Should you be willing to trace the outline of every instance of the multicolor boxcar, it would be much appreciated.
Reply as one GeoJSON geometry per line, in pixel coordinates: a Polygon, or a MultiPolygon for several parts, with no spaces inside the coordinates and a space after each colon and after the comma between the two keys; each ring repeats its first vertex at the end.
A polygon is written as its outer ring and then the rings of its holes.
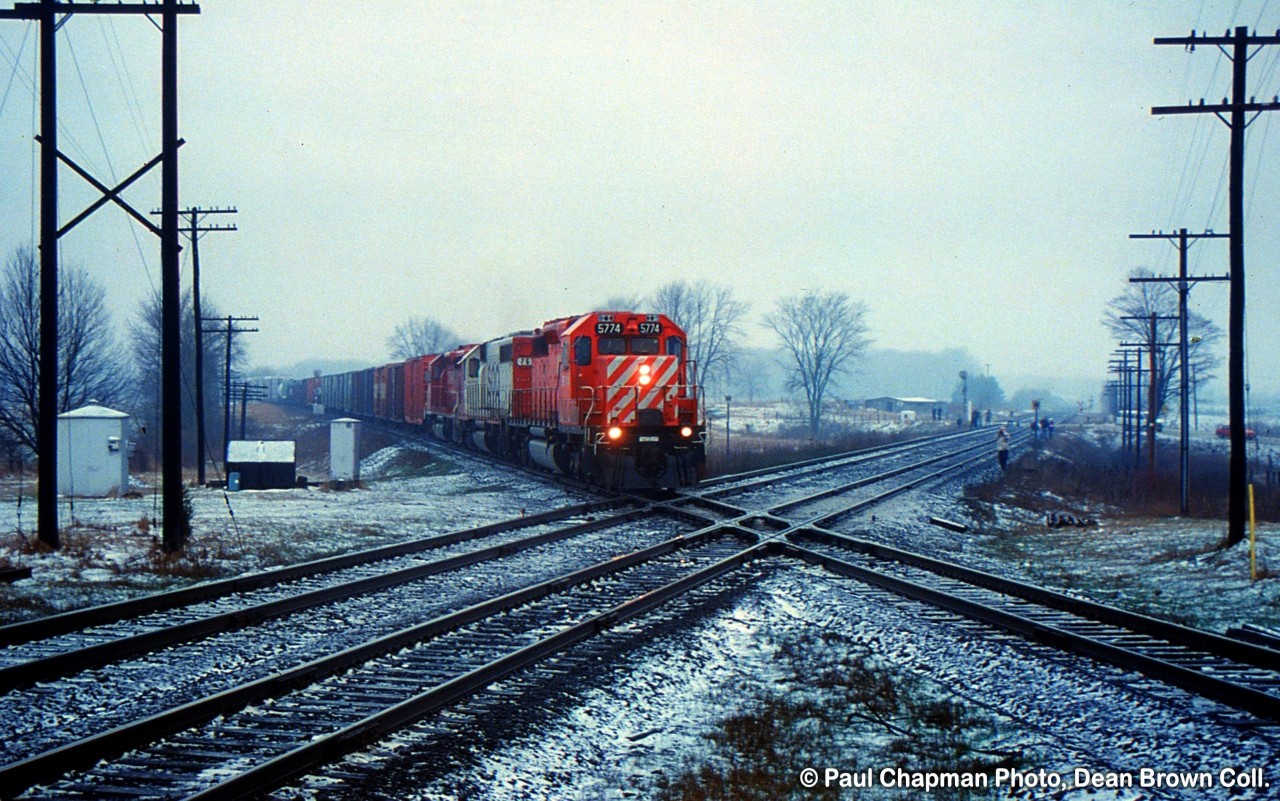
{"type": "Polygon", "coordinates": [[[534,464],[614,489],[670,488],[697,484],[705,459],[705,432],[694,365],[688,360],[685,332],[666,316],[631,312],[594,312],[550,321],[539,328],[360,371],[321,377],[306,393],[317,392],[330,410],[421,427],[437,437],[529,464],[534,464]]]}

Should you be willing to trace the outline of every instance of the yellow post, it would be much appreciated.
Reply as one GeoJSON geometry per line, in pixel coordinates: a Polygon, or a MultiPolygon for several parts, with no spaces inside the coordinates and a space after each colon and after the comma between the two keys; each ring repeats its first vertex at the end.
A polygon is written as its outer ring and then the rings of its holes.
{"type": "Polygon", "coordinates": [[[1252,581],[1256,581],[1257,577],[1256,562],[1256,518],[1254,502],[1254,488],[1252,482],[1248,486],[1248,497],[1250,517],[1250,572],[1252,581]]]}

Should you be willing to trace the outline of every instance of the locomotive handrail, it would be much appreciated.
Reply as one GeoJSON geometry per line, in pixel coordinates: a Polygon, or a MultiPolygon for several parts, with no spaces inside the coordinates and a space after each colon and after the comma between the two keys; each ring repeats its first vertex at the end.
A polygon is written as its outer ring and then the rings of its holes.
{"type": "Polygon", "coordinates": [[[575,399],[578,406],[580,416],[579,423],[585,427],[590,425],[590,420],[591,416],[594,412],[596,404],[596,392],[602,388],[586,386],[580,387],[580,395],[584,392],[588,395],[590,404],[585,414],[582,414],[581,407],[582,397],[575,399]]]}

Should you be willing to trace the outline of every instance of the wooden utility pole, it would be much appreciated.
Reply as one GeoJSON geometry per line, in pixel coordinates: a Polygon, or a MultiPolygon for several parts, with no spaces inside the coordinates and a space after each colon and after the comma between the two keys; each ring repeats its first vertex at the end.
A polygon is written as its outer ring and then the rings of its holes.
{"type": "Polygon", "coordinates": [[[1190,399],[1188,315],[1188,296],[1192,284],[1202,281],[1228,281],[1229,276],[1188,276],[1188,251],[1190,246],[1200,239],[1229,238],[1229,234],[1220,234],[1209,231],[1199,234],[1189,235],[1187,229],[1182,228],[1175,234],[1161,231],[1148,234],[1131,234],[1129,239],[1165,239],[1175,244],[1179,253],[1179,274],[1176,280],[1168,277],[1137,277],[1129,279],[1131,283],[1156,282],[1175,282],[1178,294],[1180,398],[1180,514],[1189,515],[1189,435],[1190,399]]]}
{"type": "Polygon", "coordinates": [[[264,400],[267,396],[266,387],[256,384],[252,384],[246,381],[232,383],[233,394],[238,392],[240,396],[239,438],[243,440],[246,435],[246,426],[247,404],[250,400],[257,401],[264,400]]]}
{"type": "Polygon", "coordinates": [[[231,371],[233,334],[244,333],[258,332],[258,328],[235,328],[235,322],[255,322],[259,320],[257,316],[249,317],[237,317],[229,315],[224,318],[203,318],[202,322],[213,322],[224,323],[225,327],[205,330],[205,333],[222,333],[226,335],[226,348],[224,368],[224,421],[223,456],[224,474],[228,447],[231,433],[231,414],[232,392],[231,371]]]}
{"type": "MultiPolygon", "coordinates": [[[[1150,476],[1154,479],[1156,432],[1156,422],[1159,410],[1159,397],[1164,393],[1161,378],[1164,371],[1157,366],[1157,349],[1171,347],[1174,343],[1158,342],[1158,334],[1157,321],[1163,319],[1176,319],[1172,316],[1159,315],[1154,311],[1147,315],[1135,316],[1123,316],[1118,319],[1140,321],[1147,324],[1146,341],[1121,343],[1122,347],[1131,347],[1137,349],[1139,383],[1141,383],[1141,357],[1144,349],[1148,358],[1148,387],[1146,425],[1148,432],[1148,468],[1150,476]]],[[[1141,408],[1141,389],[1135,411],[1141,408]]],[[[1140,446],[1135,459],[1135,463],[1140,462],[1140,446]]]]}
{"type": "MultiPolygon", "coordinates": [[[[162,300],[165,320],[177,319],[177,237],[178,149],[182,143],[177,136],[177,14],[199,14],[199,6],[168,0],[158,3],[129,3],[65,2],[41,0],[15,4],[12,9],[0,9],[0,19],[21,19],[40,22],[41,117],[39,140],[41,145],[40,294],[41,321],[37,429],[38,484],[37,495],[37,527],[39,539],[53,549],[59,546],[57,515],[58,314],[57,291],[58,284],[57,239],[102,205],[114,201],[162,240],[162,300]],[[74,15],[135,14],[154,16],[159,12],[162,19],[162,154],[114,188],[108,188],[58,150],[57,123],[56,31],[74,15]],[[101,193],[102,197],[65,226],[58,227],[58,161],[65,163],[101,193]],[[162,206],[174,213],[165,215],[159,230],[120,197],[121,192],[159,162],[162,166],[162,206]],[[166,300],[171,294],[175,301],[172,310],[166,300]]],[[[164,542],[165,550],[177,550],[186,541],[181,493],[180,381],[175,322],[172,348],[165,341],[163,377],[165,437],[162,445],[165,523],[164,542]],[[176,443],[166,434],[171,425],[180,432],[176,443]],[[171,370],[166,363],[175,360],[171,370]]]]}
{"type": "MultiPolygon", "coordinates": [[[[206,428],[204,394],[204,356],[200,277],[200,267],[198,241],[201,233],[216,231],[234,231],[238,228],[233,224],[224,225],[218,224],[201,225],[208,215],[238,213],[235,208],[212,208],[190,207],[180,211],[180,215],[186,218],[186,224],[178,230],[187,235],[192,247],[192,287],[195,358],[195,378],[194,389],[197,431],[196,429],[198,485],[206,484],[206,428]]],[[[152,214],[162,213],[153,210],[152,214]]]]}
{"type": "Polygon", "coordinates": [[[1261,112],[1280,110],[1280,100],[1259,103],[1247,95],[1247,65],[1250,57],[1249,48],[1280,44],[1280,36],[1249,35],[1247,27],[1241,26],[1218,37],[1193,33],[1188,37],[1155,38],[1155,45],[1182,45],[1191,53],[1199,46],[1214,45],[1233,62],[1232,98],[1217,104],[1206,104],[1203,99],[1196,105],[1152,108],[1152,115],[1212,113],[1229,126],[1231,132],[1229,177],[1230,257],[1229,345],[1228,381],[1230,441],[1230,480],[1227,542],[1232,545],[1244,540],[1247,517],[1247,477],[1244,346],[1245,290],[1243,189],[1245,129],[1261,112]]]}

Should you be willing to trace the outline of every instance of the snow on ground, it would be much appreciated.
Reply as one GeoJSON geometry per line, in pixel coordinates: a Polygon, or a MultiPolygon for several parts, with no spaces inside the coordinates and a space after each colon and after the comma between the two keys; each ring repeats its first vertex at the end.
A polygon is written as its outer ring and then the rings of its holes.
{"type": "Polygon", "coordinates": [[[0,585],[0,623],[118,600],[210,578],[220,578],[484,524],[584,501],[588,498],[500,466],[426,455],[422,450],[386,447],[361,461],[363,481],[357,488],[337,489],[314,485],[299,489],[231,492],[208,488],[192,489],[193,533],[183,559],[167,560],[160,548],[161,530],[151,522],[161,515],[159,495],[148,490],[137,497],[61,500],[62,550],[49,554],[33,549],[35,504],[29,496],[21,503],[0,491],[0,563],[32,567],[32,579],[0,585]]]}
{"type": "MultiPolygon", "coordinates": [[[[1265,767],[1275,785],[1276,735],[1237,723],[1217,705],[1150,688],[1132,677],[1010,638],[997,638],[934,616],[905,601],[887,603],[817,569],[790,564],[767,572],[724,606],[689,625],[648,632],[626,626],[613,634],[631,636],[629,656],[607,668],[578,671],[543,704],[544,717],[520,729],[516,740],[455,753],[448,773],[415,774],[391,757],[415,752],[412,733],[382,744],[388,756],[354,758],[387,770],[382,799],[651,798],[659,784],[715,756],[708,736],[727,717],[767,691],[801,692],[778,663],[778,644],[813,630],[848,639],[983,718],[980,747],[1019,754],[1022,768],[1068,772],[1075,767],[1126,772],[1142,769],[1216,771],[1228,766],[1265,767]]],[[[55,554],[33,553],[13,531],[32,537],[34,502],[16,503],[12,485],[0,487],[0,559],[34,568],[34,579],[0,586],[0,620],[7,621],[128,597],[195,581],[448,531],[577,502],[585,498],[497,466],[426,456],[417,449],[386,448],[363,461],[364,486],[340,491],[321,487],[263,492],[192,491],[195,529],[189,559],[167,564],[158,549],[159,498],[148,490],[135,498],[64,501],[65,549],[55,554]]],[[[1205,550],[1222,535],[1220,521],[1101,519],[1095,528],[1050,529],[1040,515],[998,504],[982,510],[959,502],[961,483],[950,480],[922,500],[901,498],[836,528],[935,553],[1142,611],[1219,630],[1246,620],[1276,626],[1280,581],[1249,582],[1243,552],[1205,550]],[[926,522],[931,515],[969,523],[966,533],[948,532],[926,522]]],[[[882,739],[844,733],[827,767],[892,765],[882,739]]],[[[1226,792],[1062,792],[1056,797],[1108,799],[1225,797],[1226,792]]],[[[1262,564],[1275,571],[1280,560],[1280,531],[1270,525],[1261,531],[1262,564]]],[[[1245,791],[1239,799],[1278,797],[1274,791],[1245,791]]],[[[886,798],[918,797],[895,791],[886,798]]]]}
{"type": "MultiPolygon", "coordinates": [[[[1002,503],[963,502],[964,481],[951,479],[932,487],[927,494],[901,496],[832,525],[833,530],[933,556],[1126,609],[1219,633],[1246,623],[1280,628],[1280,524],[1259,524],[1255,556],[1259,579],[1251,579],[1248,542],[1224,551],[1217,548],[1226,530],[1225,521],[1210,519],[1132,517],[1117,509],[1096,509],[1077,526],[1053,526],[1045,513],[1002,503]],[[952,532],[929,522],[931,517],[967,524],[966,532],[952,532]]],[[[1050,510],[1069,509],[1075,504],[1046,492],[1038,499],[1050,510]]],[[[971,482],[999,479],[993,463],[964,479],[971,482]]]]}
{"type": "MultiPolygon", "coordinates": [[[[799,763],[779,742],[774,764],[797,798],[815,797],[800,790],[800,769],[875,770],[902,766],[905,770],[956,769],[964,758],[986,759],[982,771],[993,781],[997,753],[1023,772],[1045,771],[1063,777],[1059,791],[1001,789],[978,797],[1126,799],[1228,797],[1224,787],[1211,792],[1072,789],[1076,768],[1139,777],[1141,769],[1218,774],[1226,768],[1263,768],[1274,785],[1280,783],[1273,760],[1280,741],[1275,730],[1241,725],[1239,714],[1177,691],[1150,692],[1141,677],[991,632],[977,624],[958,625],[913,602],[889,597],[800,563],[784,562],[765,569],[730,602],[684,627],[633,638],[629,629],[609,633],[625,652],[602,672],[593,659],[555,680],[554,706],[538,702],[532,710],[513,710],[490,732],[467,731],[441,745],[428,724],[399,734],[336,771],[373,776],[352,786],[327,786],[323,797],[424,801],[464,798],[482,800],[655,798],[663,787],[708,765],[727,770],[725,753],[714,742],[728,716],[760,709],[760,698],[804,700],[845,723],[805,738],[799,763]],[[905,721],[869,722],[875,713],[838,693],[814,688],[783,656],[789,643],[843,642],[866,652],[880,674],[919,696],[943,699],[965,711],[963,755],[905,753],[892,728],[905,721]]],[[[839,798],[937,798],[938,794],[875,787],[839,798]]],[[[1276,797],[1265,788],[1232,794],[1241,800],[1276,797]]],[[[296,787],[279,798],[312,798],[296,787]]]]}

